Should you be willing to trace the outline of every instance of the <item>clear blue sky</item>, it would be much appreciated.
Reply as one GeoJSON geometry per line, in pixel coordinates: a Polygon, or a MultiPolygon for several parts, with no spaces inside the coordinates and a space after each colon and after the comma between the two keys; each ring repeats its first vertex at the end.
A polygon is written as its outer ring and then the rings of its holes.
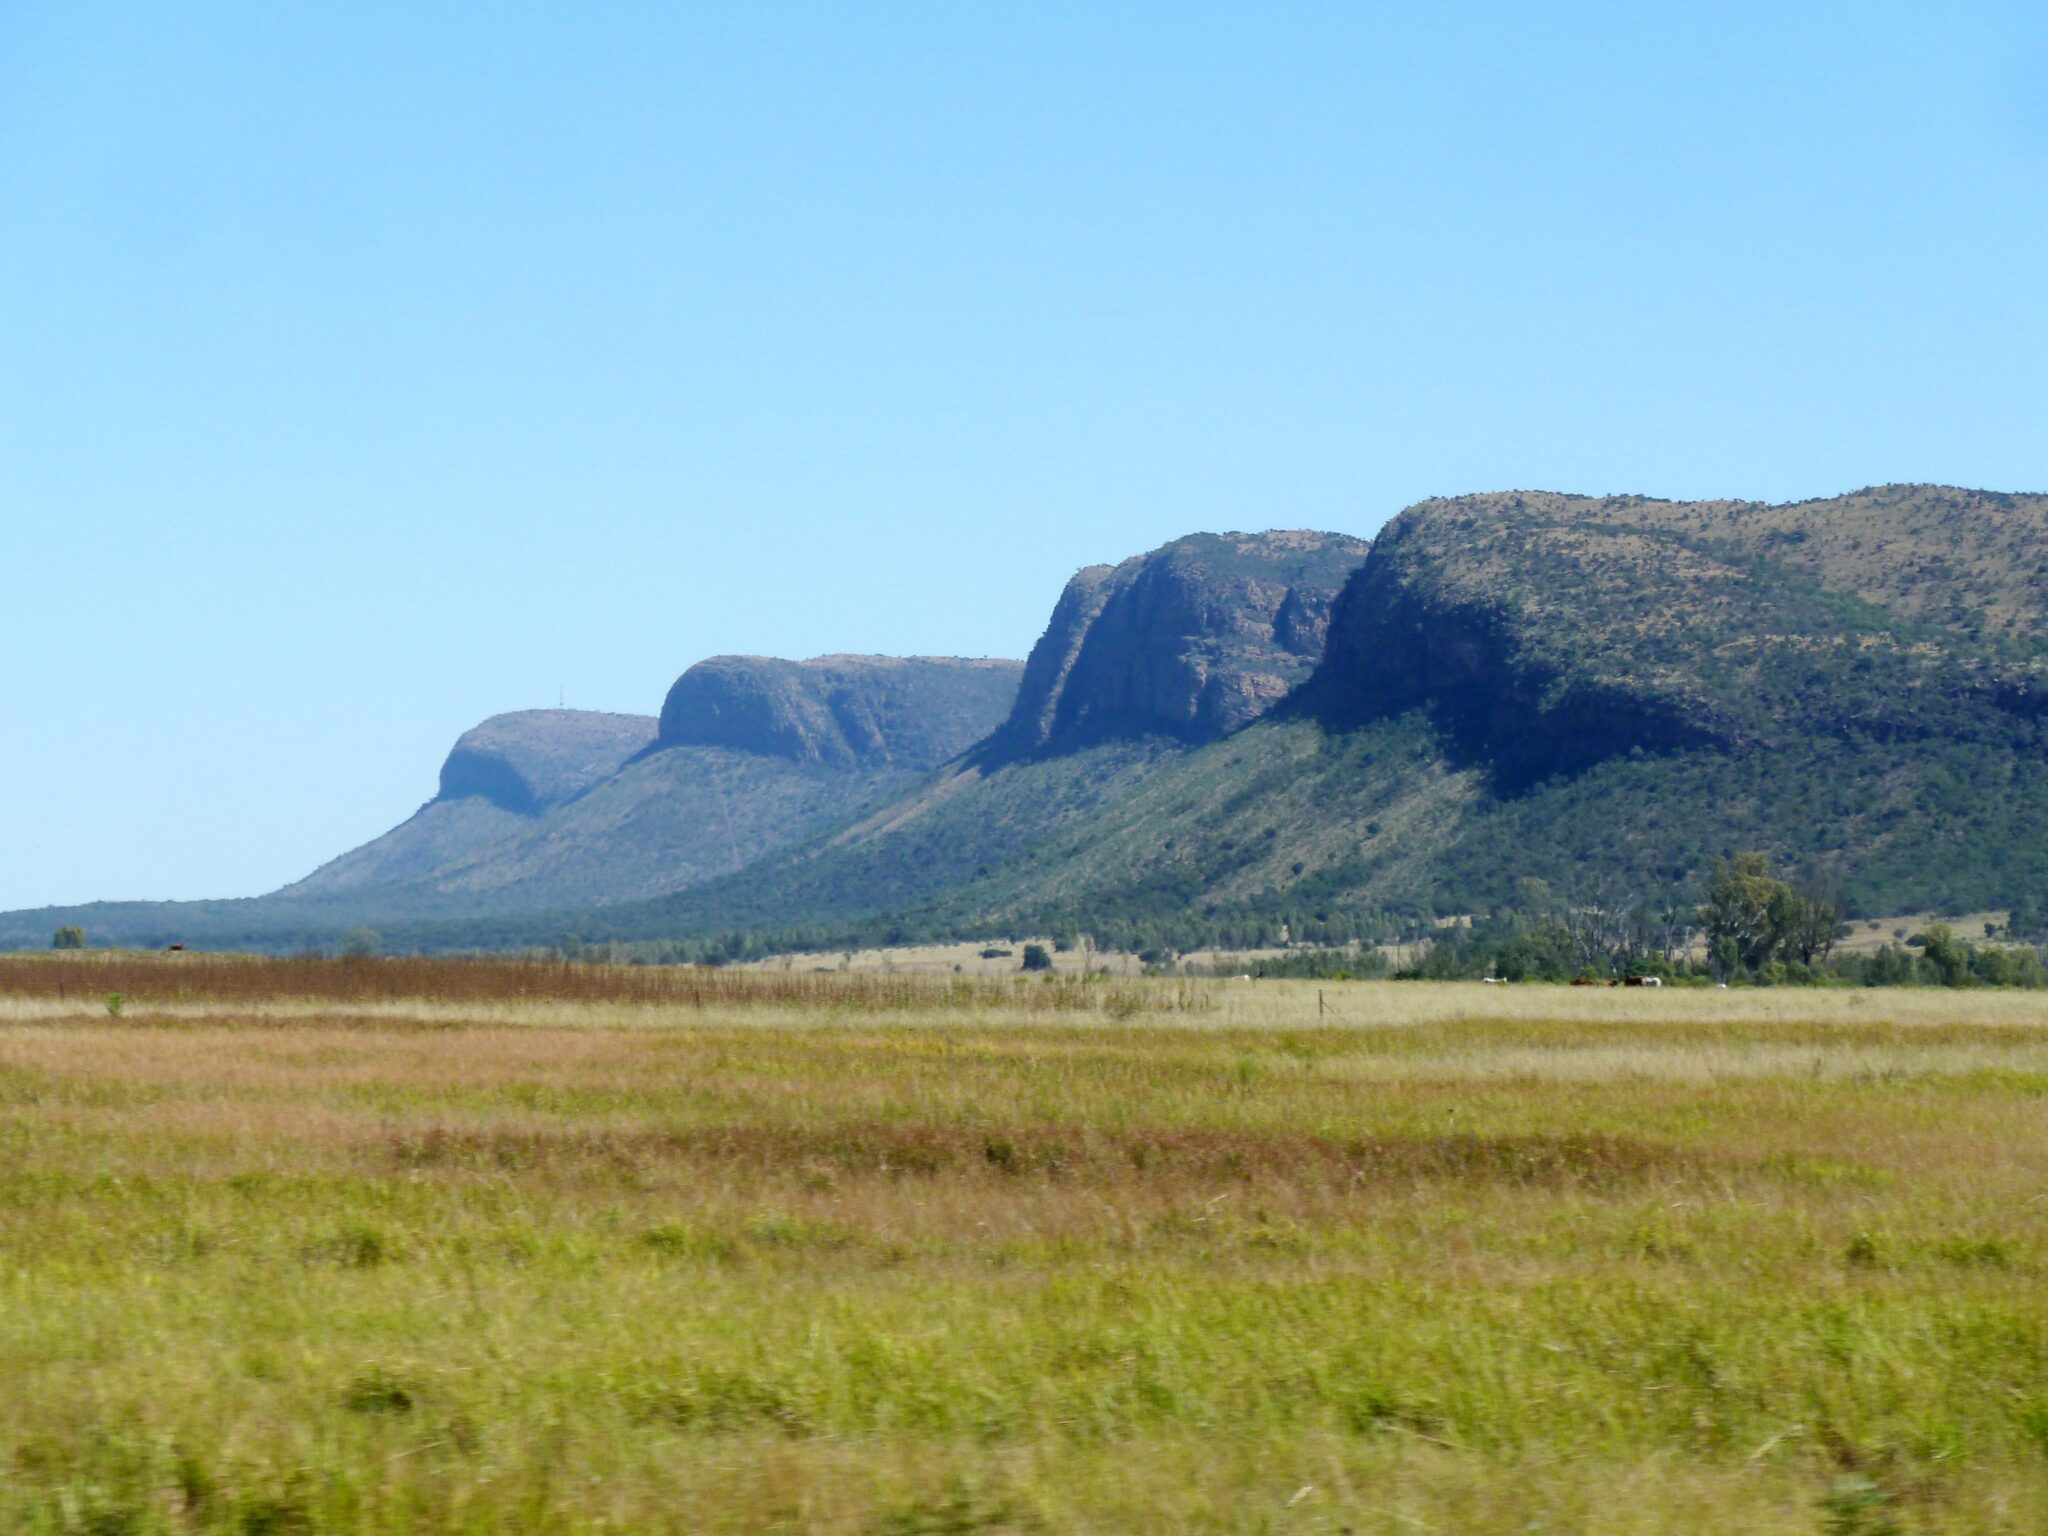
{"type": "Polygon", "coordinates": [[[1795,499],[1898,478],[2048,490],[2048,8],[2031,5],[681,5],[6,3],[0,12],[0,904],[257,893],[409,815],[456,734],[488,713],[554,703],[653,713],[676,672],[709,653],[861,651],[1023,655],[1070,572],[1199,529],[1313,526],[1367,533],[1420,496],[1511,487],[1795,499]]]}

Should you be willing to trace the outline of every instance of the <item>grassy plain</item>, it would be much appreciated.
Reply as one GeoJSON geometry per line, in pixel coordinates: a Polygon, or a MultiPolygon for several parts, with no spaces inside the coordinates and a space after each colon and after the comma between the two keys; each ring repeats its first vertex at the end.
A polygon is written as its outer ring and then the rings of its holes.
{"type": "Polygon", "coordinates": [[[2016,993],[1627,991],[1402,984],[1049,982],[319,962],[243,963],[187,958],[0,962],[0,1530],[40,1532],[1127,1532],[2036,1533],[2048,1527],[2048,1006],[2016,993]]]}

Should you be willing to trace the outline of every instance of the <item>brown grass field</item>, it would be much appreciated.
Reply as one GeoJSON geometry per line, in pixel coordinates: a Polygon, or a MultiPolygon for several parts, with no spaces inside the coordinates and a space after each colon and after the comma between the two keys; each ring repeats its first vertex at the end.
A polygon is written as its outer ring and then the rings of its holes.
{"type": "Polygon", "coordinates": [[[36,1532],[1131,1532],[2038,1533],[2048,1529],[2048,1006],[2038,994],[1109,981],[595,968],[456,961],[284,961],[94,956],[0,958],[0,1530],[36,1532]]]}

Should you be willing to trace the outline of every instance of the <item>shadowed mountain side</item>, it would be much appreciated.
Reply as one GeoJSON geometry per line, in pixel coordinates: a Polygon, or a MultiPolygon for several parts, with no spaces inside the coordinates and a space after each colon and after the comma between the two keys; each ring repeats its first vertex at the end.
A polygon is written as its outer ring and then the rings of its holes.
{"type": "Polygon", "coordinates": [[[1334,533],[1283,531],[1258,534],[1194,534],[1115,566],[1087,567],[1067,583],[1044,635],[1029,655],[1013,715],[975,756],[984,766],[1106,740],[1158,734],[1193,743],[1216,739],[1263,715],[1309,672],[1322,651],[1331,601],[1368,550],[1366,541],[1334,533]]]}
{"type": "MultiPolygon", "coordinates": [[[[1316,941],[1375,914],[1468,912],[1513,899],[1522,878],[1542,879],[1561,895],[1691,899],[1716,858],[1751,847],[1832,875],[1862,911],[1984,910],[2037,887],[2048,840],[2048,735],[2037,721],[2001,740],[1800,738],[1770,749],[1705,747],[1617,757],[1498,796],[1485,769],[1457,764],[1455,747],[1425,707],[1334,732],[1311,720],[1266,721],[1198,750],[1162,742],[1114,743],[1026,763],[985,777],[970,769],[734,872],[655,900],[585,910],[456,919],[383,913],[385,939],[400,948],[457,949],[553,944],[566,931],[589,938],[664,939],[797,927],[892,942],[1030,932],[1156,933],[1190,947],[1204,934],[1263,932],[1316,941]]],[[[46,943],[53,924],[78,921],[96,937],[154,944],[168,937],[286,949],[365,918],[360,908],[272,901],[157,908],[84,908],[0,916],[0,944],[46,943]]]]}
{"type": "Polygon", "coordinates": [[[820,763],[842,768],[886,767],[922,771],[938,767],[983,737],[1007,715],[1016,697],[1023,664],[1012,660],[915,657],[829,656],[800,661],[754,656],[720,656],[691,666],[670,689],[660,717],[659,745],[727,747],[801,763],[820,763]]]}

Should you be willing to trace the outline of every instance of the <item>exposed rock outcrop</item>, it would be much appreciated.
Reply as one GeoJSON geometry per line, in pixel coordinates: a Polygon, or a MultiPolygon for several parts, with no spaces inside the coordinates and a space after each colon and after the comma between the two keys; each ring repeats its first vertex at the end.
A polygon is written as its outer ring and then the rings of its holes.
{"type": "Polygon", "coordinates": [[[1263,715],[1312,670],[1323,649],[1333,598],[1368,550],[1368,541],[1330,532],[1287,531],[1256,534],[1192,535],[1117,565],[1087,567],[1068,582],[1046,631],[1027,660],[1015,710],[986,750],[993,761],[1119,738],[1162,733],[1194,744],[1219,738],[1263,715]]]}
{"type": "Polygon", "coordinates": [[[986,735],[1011,710],[1023,665],[1017,661],[926,657],[828,656],[799,661],[753,656],[720,656],[691,666],[671,688],[661,712],[659,746],[721,746],[792,761],[848,768],[884,766],[921,771],[938,766],[986,735]]]}

